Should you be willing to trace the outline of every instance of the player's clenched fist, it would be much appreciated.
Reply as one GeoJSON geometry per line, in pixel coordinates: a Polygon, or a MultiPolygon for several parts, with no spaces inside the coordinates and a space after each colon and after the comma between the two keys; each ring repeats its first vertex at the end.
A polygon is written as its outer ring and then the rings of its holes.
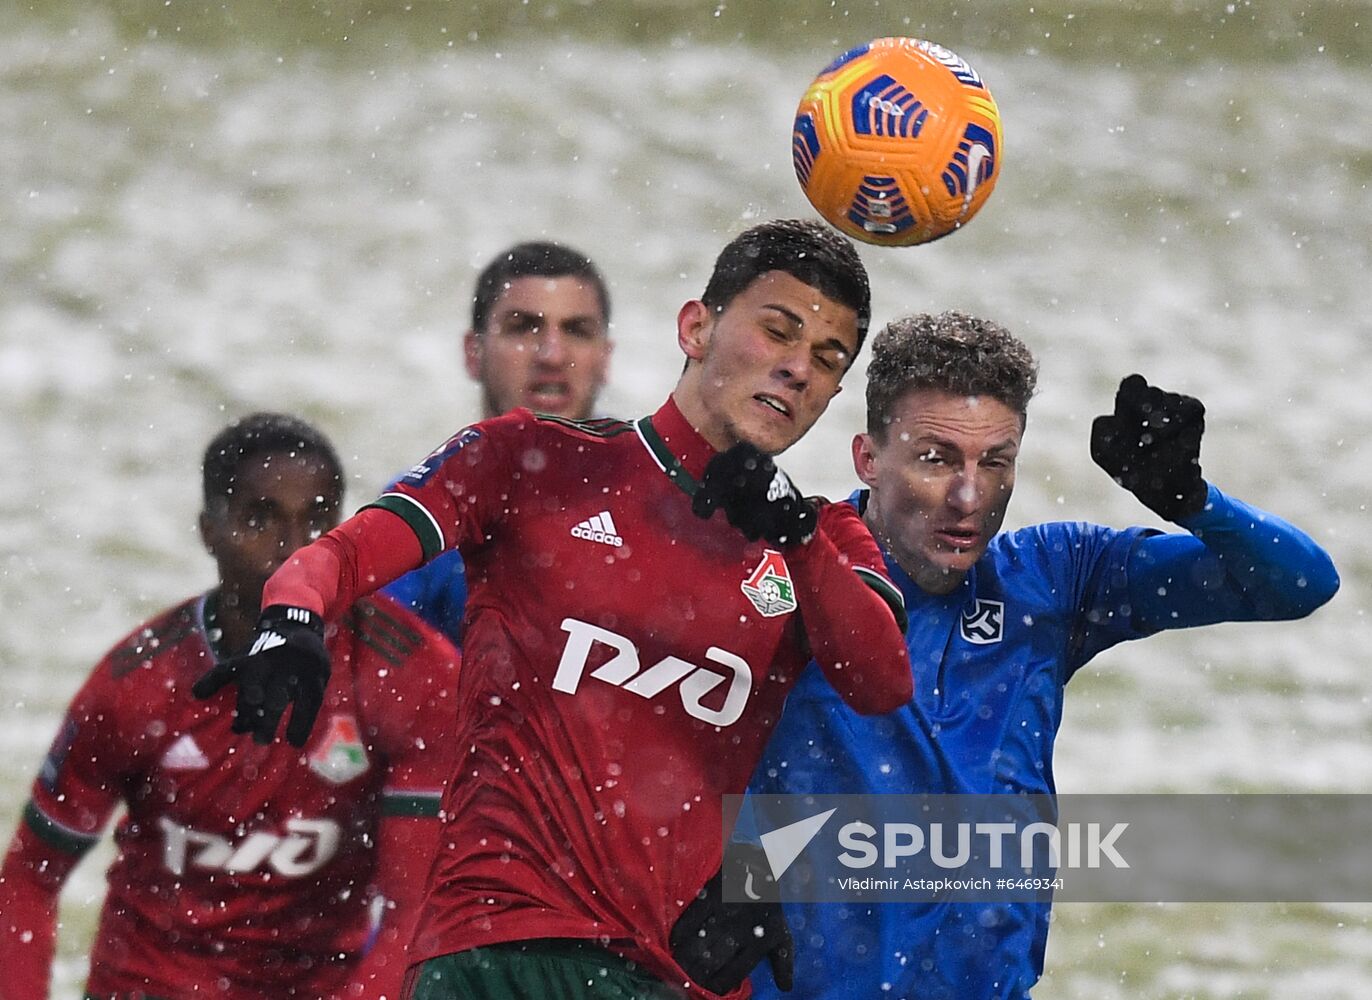
{"type": "Polygon", "coordinates": [[[237,684],[237,700],[233,732],[251,732],[256,743],[265,744],[273,741],[286,707],[293,706],[286,732],[287,741],[298,748],[305,745],[321,705],[330,674],[330,660],[324,645],[322,619],[306,609],[274,604],[263,610],[257,624],[257,635],[249,653],[222,661],[193,685],[195,697],[205,700],[230,683],[237,684]]]}
{"type": "Polygon", "coordinates": [[[717,508],[723,510],[728,521],[750,540],[764,539],[772,544],[780,546],[808,543],[816,531],[818,510],[814,503],[802,497],[787,475],[778,468],[770,457],[749,443],[740,443],[711,458],[693,500],[693,511],[699,517],[708,519],[717,508]]]}
{"type": "Polygon", "coordinates": [[[1201,474],[1199,454],[1204,425],[1204,406],[1197,398],[1152,387],[1141,375],[1133,374],[1123,379],[1116,394],[1114,413],[1097,417],[1092,425],[1091,452],[1093,460],[1119,483],[1160,516],[1173,522],[1199,512],[1204,507],[1209,489],[1201,474]]]}

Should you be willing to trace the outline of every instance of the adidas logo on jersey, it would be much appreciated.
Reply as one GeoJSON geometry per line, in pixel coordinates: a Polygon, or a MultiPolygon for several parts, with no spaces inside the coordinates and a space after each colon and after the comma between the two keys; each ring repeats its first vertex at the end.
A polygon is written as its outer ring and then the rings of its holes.
{"type": "Polygon", "coordinates": [[[209,762],[196,742],[190,734],[184,734],[169,747],[161,759],[161,765],[163,769],[183,771],[208,769],[209,762]]]}
{"type": "Polygon", "coordinates": [[[573,537],[590,541],[608,544],[615,547],[623,546],[623,538],[618,534],[610,512],[607,510],[575,525],[570,532],[573,537]]]}

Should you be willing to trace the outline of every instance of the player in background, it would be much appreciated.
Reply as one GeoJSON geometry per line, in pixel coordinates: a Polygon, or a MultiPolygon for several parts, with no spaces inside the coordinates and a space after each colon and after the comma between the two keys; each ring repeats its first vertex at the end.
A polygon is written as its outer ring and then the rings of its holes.
{"type": "MultiPolygon", "coordinates": [[[[603,384],[613,345],[609,338],[610,298],[606,284],[592,260],[577,251],[555,242],[521,242],[494,257],[478,276],[472,299],[471,325],[462,339],[467,373],[481,385],[483,418],[495,417],[518,407],[575,420],[590,419],[603,384]]],[[[462,554],[454,548],[388,586],[384,592],[405,604],[458,644],[461,640],[461,624],[468,593],[462,554]]]]}
{"type": "Polygon", "coordinates": [[[478,996],[636,997],[741,996],[752,965],[765,954],[785,968],[785,942],[766,907],[749,908],[741,955],[710,948],[725,912],[716,887],[721,861],[722,795],[742,792],[794,678],[813,656],[845,701],[861,712],[887,712],[911,697],[899,596],[886,578],[877,546],[852,507],[805,501],[770,459],[800,438],[828,406],[861,346],[870,310],[867,274],[849,241],[818,223],[778,220],[749,229],[723,248],[702,297],[680,307],[676,340],[688,361],[671,396],[654,414],[637,420],[573,422],[520,409],[466,428],[413,468],[396,488],[301,552],[268,581],[259,631],[262,652],[223,665],[201,690],[236,683],[240,724],[271,741],[290,699],[289,740],[309,732],[312,704],[293,693],[318,687],[330,667],[317,632],[364,593],[454,546],[465,555],[471,587],[458,700],[460,758],[444,799],[445,826],[414,945],[409,997],[421,1000],[478,996]],[[689,933],[672,934],[685,911],[689,933]]]}
{"type": "Polygon", "coordinates": [[[442,637],[385,597],[359,601],[324,636],[335,670],[321,698],[323,720],[303,748],[258,745],[234,727],[231,697],[195,700],[190,687],[218,661],[249,646],[265,580],[293,552],[337,524],[344,477],[332,445],[313,427],[285,415],[255,414],[225,428],[204,453],[201,539],[218,566],[218,585],[141,625],[105,655],[72,702],[44,764],[0,873],[0,998],[32,1000],[47,996],[60,887],[121,803],[128,812],[115,831],[118,855],[110,869],[86,993],[92,997],[222,998],[301,997],[396,997],[404,974],[404,951],[436,840],[438,803],[452,760],[441,752],[451,727],[458,654],[442,637]],[[382,897],[390,903],[377,928],[374,914],[382,897]]]}
{"type": "MultiPolygon", "coordinates": [[[[794,689],[751,788],[761,794],[855,793],[904,794],[1054,794],[1053,745],[1062,714],[1064,686],[1082,665],[1113,644],[1167,630],[1230,621],[1294,619],[1309,614],[1333,596],[1339,580],[1329,557],[1311,538],[1281,519],[1228,496],[1202,478],[1199,457],[1204,409],[1196,399],[1151,387],[1137,374],[1121,381],[1113,413],[1096,419],[1091,433],[1091,457],[1119,483],[1179,532],[1056,522],[1000,533],[1015,481],[1016,462],[1038,369],[1026,345],[995,323],[953,312],[898,319],[876,336],[868,374],[867,431],[853,439],[853,460],[863,488],[851,498],[880,544],[911,616],[907,642],[914,673],[914,699],[896,714],[865,720],[838,703],[812,666],[794,689]]],[[[1024,998],[1042,973],[1050,903],[789,904],[786,909],[797,948],[794,998],[889,997],[893,1000],[1024,998]]],[[[760,969],[753,984],[759,997],[778,996],[770,976],[760,969]]]]}

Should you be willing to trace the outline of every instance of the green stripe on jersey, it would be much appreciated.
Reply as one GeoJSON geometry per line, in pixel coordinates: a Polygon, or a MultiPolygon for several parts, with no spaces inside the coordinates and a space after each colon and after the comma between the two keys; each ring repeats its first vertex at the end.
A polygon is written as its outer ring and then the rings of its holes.
{"type": "Polygon", "coordinates": [[[389,663],[397,667],[403,665],[405,661],[405,653],[387,645],[372,633],[367,631],[358,631],[358,637],[362,642],[389,663]]]}
{"type": "Polygon", "coordinates": [[[883,599],[893,613],[903,635],[907,631],[908,621],[903,595],[897,587],[878,573],[861,566],[854,566],[854,570],[861,579],[883,599]]]}
{"type": "Polygon", "coordinates": [[[540,421],[553,423],[594,436],[605,438],[613,437],[633,431],[633,424],[614,418],[595,418],[584,420],[572,419],[553,414],[535,413],[535,417],[540,421]]]}
{"type": "Polygon", "coordinates": [[[356,633],[360,640],[392,664],[399,666],[416,651],[422,640],[420,635],[383,611],[374,603],[354,605],[354,620],[356,633]]]}
{"type": "Polygon", "coordinates": [[[424,561],[428,562],[443,551],[445,546],[443,537],[436,520],[421,503],[408,495],[397,493],[386,493],[372,503],[365,505],[362,509],[372,507],[386,510],[402,518],[415,534],[421,545],[424,561]]]}
{"type": "Polygon", "coordinates": [[[671,451],[653,426],[649,415],[639,419],[635,425],[640,437],[657,462],[678,487],[690,497],[694,497],[700,486],[671,451]]]}
{"type": "Polygon", "coordinates": [[[440,793],[411,793],[383,792],[382,799],[382,816],[436,817],[440,814],[441,797],[440,793]]]}
{"type": "Polygon", "coordinates": [[[42,813],[31,799],[26,805],[23,813],[25,822],[32,832],[50,846],[71,855],[80,856],[87,852],[99,839],[98,835],[88,835],[71,830],[59,824],[42,813]]]}
{"type": "Polygon", "coordinates": [[[420,633],[387,612],[375,604],[368,604],[363,609],[365,624],[387,634],[388,639],[405,653],[411,652],[424,641],[420,633]]]}

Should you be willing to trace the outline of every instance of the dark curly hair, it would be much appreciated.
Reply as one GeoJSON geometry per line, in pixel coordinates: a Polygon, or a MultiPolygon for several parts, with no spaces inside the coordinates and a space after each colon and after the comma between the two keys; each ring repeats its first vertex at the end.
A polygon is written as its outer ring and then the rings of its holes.
{"type": "Polygon", "coordinates": [[[919,314],[892,320],[874,338],[866,392],[868,433],[883,441],[897,402],[911,389],[934,389],[967,396],[987,396],[997,400],[1023,416],[1036,387],[1038,364],[1027,346],[1000,324],[956,311],[948,311],[938,315],[919,314]]]}
{"type": "Polygon", "coordinates": [[[301,419],[281,413],[258,412],[234,421],[218,433],[208,445],[202,460],[202,483],[206,510],[218,502],[222,502],[232,494],[239,471],[249,459],[269,454],[304,454],[318,458],[331,472],[341,498],[343,487],[343,473],[340,461],[332,445],[323,433],[301,419]]]}

